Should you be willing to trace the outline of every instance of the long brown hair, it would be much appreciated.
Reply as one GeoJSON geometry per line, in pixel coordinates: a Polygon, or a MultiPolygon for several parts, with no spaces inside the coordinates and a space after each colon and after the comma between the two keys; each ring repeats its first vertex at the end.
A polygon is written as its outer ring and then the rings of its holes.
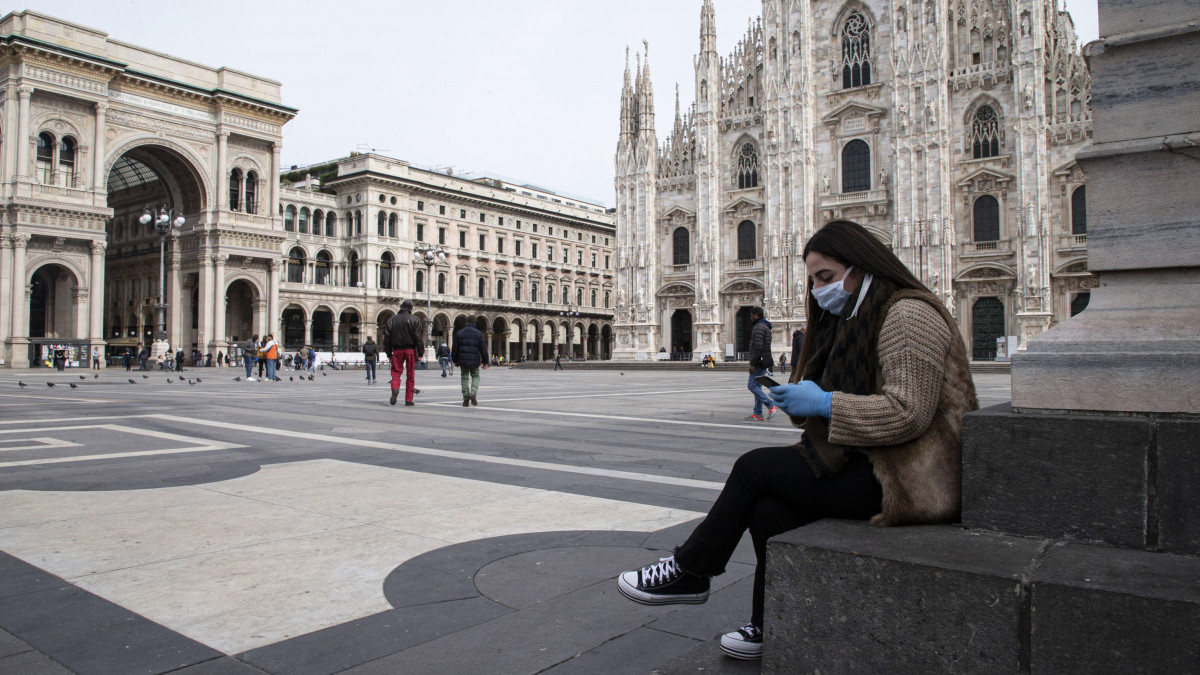
{"type": "MultiPolygon", "coordinates": [[[[851,221],[839,220],[830,222],[817,231],[807,242],[803,251],[803,259],[813,251],[847,266],[852,266],[857,270],[887,279],[899,288],[917,289],[929,292],[928,288],[876,237],[860,225],[851,221]]],[[[806,302],[807,328],[800,356],[793,366],[793,381],[801,374],[818,341],[817,337],[838,318],[820,307],[811,291],[814,282],[809,274],[806,279],[808,291],[806,302]]]]}

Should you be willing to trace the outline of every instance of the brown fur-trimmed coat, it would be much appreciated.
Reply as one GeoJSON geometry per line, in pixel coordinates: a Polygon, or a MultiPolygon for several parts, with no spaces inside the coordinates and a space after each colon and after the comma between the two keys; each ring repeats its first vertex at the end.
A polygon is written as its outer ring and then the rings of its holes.
{"type": "Polygon", "coordinates": [[[885,379],[877,396],[855,396],[834,392],[828,440],[867,454],[883,490],[882,512],[871,519],[871,523],[884,526],[908,524],[958,522],[961,512],[961,463],[963,414],[979,408],[965,348],[953,318],[936,298],[925,292],[905,289],[896,291],[886,304],[878,345],[879,361],[885,379]],[[887,377],[902,372],[904,377],[887,377]]]}

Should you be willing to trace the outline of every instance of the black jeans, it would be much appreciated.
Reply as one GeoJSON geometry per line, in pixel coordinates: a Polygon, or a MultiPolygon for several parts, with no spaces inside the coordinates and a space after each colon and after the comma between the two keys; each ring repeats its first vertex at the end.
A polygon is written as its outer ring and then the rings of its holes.
{"type": "Polygon", "coordinates": [[[750,530],[757,561],[753,590],[752,623],[762,627],[765,580],[765,549],[768,538],[824,518],[868,519],[881,511],[882,490],[865,455],[852,451],[849,461],[840,473],[818,480],[797,449],[790,447],[767,447],[749,451],[737,460],[721,493],[707,516],[675,552],[676,561],[685,571],[704,576],[713,576],[721,574],[745,531],[750,530]]]}

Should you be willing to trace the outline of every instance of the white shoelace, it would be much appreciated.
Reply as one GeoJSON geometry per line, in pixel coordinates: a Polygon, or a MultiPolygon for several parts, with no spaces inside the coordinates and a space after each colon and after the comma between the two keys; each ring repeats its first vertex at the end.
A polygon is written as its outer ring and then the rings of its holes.
{"type": "Polygon", "coordinates": [[[651,587],[659,585],[669,581],[682,572],[682,571],[675,562],[673,555],[665,558],[661,558],[659,563],[641,569],[642,585],[646,587],[651,587]]]}

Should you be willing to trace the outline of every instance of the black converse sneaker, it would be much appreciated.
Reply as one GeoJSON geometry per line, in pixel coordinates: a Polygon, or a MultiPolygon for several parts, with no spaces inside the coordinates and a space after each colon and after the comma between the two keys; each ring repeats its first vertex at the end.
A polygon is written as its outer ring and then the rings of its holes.
{"type": "Polygon", "coordinates": [[[710,582],[708,577],[688,573],[677,565],[673,555],[662,559],[657,563],[636,571],[623,572],[618,578],[618,587],[621,593],[630,599],[640,603],[650,605],[683,603],[690,604],[704,603],[709,596],[710,582]]]}
{"type": "Polygon", "coordinates": [[[735,659],[748,660],[753,660],[761,658],[762,650],[763,634],[761,628],[752,624],[748,624],[737,630],[723,634],[720,641],[720,649],[727,655],[735,659]]]}

